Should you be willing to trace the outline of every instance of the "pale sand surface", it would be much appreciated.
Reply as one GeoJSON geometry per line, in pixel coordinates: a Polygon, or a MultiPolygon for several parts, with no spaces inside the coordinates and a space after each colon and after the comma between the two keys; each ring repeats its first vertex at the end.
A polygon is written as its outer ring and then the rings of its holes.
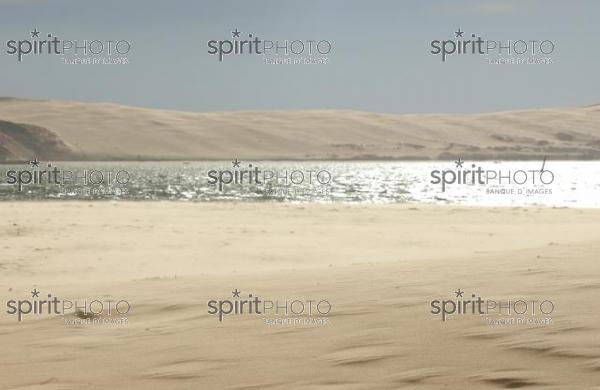
{"type": "Polygon", "coordinates": [[[142,160],[269,159],[409,159],[426,159],[449,160],[459,156],[465,160],[484,159],[600,159],[600,106],[543,109],[479,114],[430,114],[400,115],[338,110],[215,112],[183,112],[130,107],[116,104],[6,98],[0,98],[0,161],[15,161],[28,160],[35,156],[45,161],[84,160],[142,160]]]}
{"type": "Polygon", "coordinates": [[[340,389],[462,389],[527,388],[600,389],[600,210],[569,209],[428,207],[403,205],[371,206],[345,205],[235,204],[68,202],[0,202],[0,346],[0,388],[5,389],[340,389]],[[491,299],[510,297],[551,297],[557,305],[550,327],[491,327],[479,316],[456,317],[446,322],[428,312],[431,299],[449,299],[456,288],[491,299]],[[334,304],[328,326],[269,327],[253,316],[231,316],[221,323],[207,312],[208,299],[228,299],[235,288],[264,297],[324,297],[334,304]],[[133,304],[128,325],[67,327],[58,316],[30,316],[20,323],[5,313],[7,299],[25,299],[32,287],[64,298],[102,296],[125,298],[133,304]]]}

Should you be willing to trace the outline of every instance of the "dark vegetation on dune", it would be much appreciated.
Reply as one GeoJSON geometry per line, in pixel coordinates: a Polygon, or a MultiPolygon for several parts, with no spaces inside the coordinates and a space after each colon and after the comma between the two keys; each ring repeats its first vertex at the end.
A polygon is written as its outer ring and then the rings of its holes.
{"type": "Polygon", "coordinates": [[[35,157],[46,160],[60,160],[77,158],[77,154],[72,151],[67,144],[60,139],[55,133],[50,130],[43,127],[27,124],[23,124],[0,120],[0,162],[20,161],[29,159],[35,157]]]}

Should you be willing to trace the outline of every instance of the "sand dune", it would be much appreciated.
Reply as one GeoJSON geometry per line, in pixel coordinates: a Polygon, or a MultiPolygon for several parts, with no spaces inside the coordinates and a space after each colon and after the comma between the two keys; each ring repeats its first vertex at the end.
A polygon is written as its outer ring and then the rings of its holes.
{"type": "Polygon", "coordinates": [[[77,154],[72,152],[71,148],[69,147],[54,133],[45,128],[39,126],[15,123],[7,121],[0,121],[0,156],[4,156],[0,161],[13,161],[24,158],[26,156],[38,156],[43,159],[50,160],[76,158],[77,154]]]}
{"type": "Polygon", "coordinates": [[[599,293],[600,210],[571,209],[426,207],[410,205],[363,206],[329,205],[96,202],[0,202],[1,272],[0,301],[26,297],[32,288],[64,297],[124,297],[133,303],[127,326],[65,326],[60,316],[31,316],[21,323],[4,313],[0,317],[0,381],[2,389],[76,389],[85,388],[172,389],[300,389],[305,390],[549,388],[562,389],[594,389],[600,384],[599,293]],[[235,288],[265,297],[324,297],[334,304],[327,326],[268,326],[253,316],[232,316],[221,322],[207,313],[207,300],[228,297],[235,288]],[[457,288],[486,298],[527,297],[551,297],[557,304],[549,326],[492,326],[479,316],[456,316],[445,322],[430,313],[430,300],[450,296],[457,288]]]}
{"type": "Polygon", "coordinates": [[[0,120],[13,122],[24,128],[39,129],[39,134],[27,131],[19,142],[6,139],[7,123],[0,122],[0,161],[29,159],[33,153],[42,156],[46,151],[46,147],[38,147],[39,141],[51,135],[59,145],[67,146],[47,157],[57,160],[188,160],[241,158],[246,160],[272,159],[452,159],[459,156],[465,159],[540,159],[544,156],[553,159],[600,159],[600,106],[562,109],[548,109],[469,115],[435,114],[429,115],[395,115],[350,111],[328,110],[277,112],[229,112],[195,113],[136,108],[106,103],[89,103],[1,98],[0,103],[0,120]]]}

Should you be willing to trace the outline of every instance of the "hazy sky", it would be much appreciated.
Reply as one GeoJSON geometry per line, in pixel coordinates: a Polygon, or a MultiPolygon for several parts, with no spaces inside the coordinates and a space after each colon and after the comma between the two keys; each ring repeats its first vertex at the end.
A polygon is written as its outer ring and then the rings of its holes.
{"type": "Polygon", "coordinates": [[[300,1],[264,0],[243,1],[127,0],[0,0],[0,69],[0,95],[85,101],[106,101],[137,106],[195,111],[317,109],[350,109],[396,113],[447,112],[478,112],[541,107],[574,106],[600,103],[600,22],[600,1],[494,1],[304,0],[300,1]],[[66,65],[52,55],[28,56],[21,62],[7,53],[6,41],[28,39],[33,29],[65,39],[126,39],[132,43],[129,65],[66,65]],[[327,65],[267,65],[257,56],[230,56],[222,62],[207,53],[207,41],[232,39],[231,31],[236,29],[266,39],[330,40],[334,46],[327,65]],[[479,56],[452,57],[443,64],[441,58],[430,54],[432,40],[453,39],[457,29],[493,40],[552,40],[556,45],[550,65],[489,65],[479,56]]]}

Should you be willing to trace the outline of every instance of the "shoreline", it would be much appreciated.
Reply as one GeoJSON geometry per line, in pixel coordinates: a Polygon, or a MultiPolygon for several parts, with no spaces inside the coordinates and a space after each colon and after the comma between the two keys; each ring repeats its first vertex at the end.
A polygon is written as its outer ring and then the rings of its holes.
{"type": "Polygon", "coordinates": [[[456,209],[489,210],[493,209],[506,210],[572,210],[591,211],[600,210],[600,207],[580,207],[558,206],[528,205],[513,205],[449,204],[398,202],[394,203],[390,202],[373,203],[363,202],[314,202],[292,201],[276,201],[272,200],[258,201],[228,200],[188,200],[180,199],[176,200],[160,199],[149,200],[127,199],[57,199],[0,199],[0,206],[14,204],[46,204],[50,205],[69,204],[88,204],[89,208],[96,204],[145,204],[204,205],[227,206],[252,205],[272,207],[283,206],[324,208],[329,207],[359,208],[374,209],[394,207],[413,211],[439,209],[456,209]]]}
{"type": "MultiPolygon", "coordinates": [[[[369,162],[383,162],[434,163],[446,163],[452,159],[428,159],[425,157],[418,157],[406,159],[402,158],[390,158],[388,157],[359,159],[355,158],[323,159],[321,158],[312,159],[302,158],[285,158],[277,159],[245,158],[242,156],[237,156],[238,159],[249,160],[256,162],[305,162],[310,163],[325,162],[336,163],[341,162],[348,163],[354,162],[358,163],[369,162]]],[[[231,159],[217,158],[208,158],[204,159],[153,159],[139,160],[134,159],[128,160],[114,160],[110,159],[100,160],[54,160],[51,162],[58,163],[128,163],[198,163],[231,162],[231,159]]],[[[538,161],[543,161],[546,155],[533,155],[528,158],[516,159],[482,158],[471,158],[467,155],[460,155],[461,159],[465,157],[470,161],[475,162],[499,162],[512,163],[538,161]]],[[[554,157],[547,161],[567,162],[600,162],[600,157],[592,158],[559,158],[554,157]]],[[[0,166],[29,163],[29,161],[21,160],[13,161],[0,161],[0,166]]]]}

